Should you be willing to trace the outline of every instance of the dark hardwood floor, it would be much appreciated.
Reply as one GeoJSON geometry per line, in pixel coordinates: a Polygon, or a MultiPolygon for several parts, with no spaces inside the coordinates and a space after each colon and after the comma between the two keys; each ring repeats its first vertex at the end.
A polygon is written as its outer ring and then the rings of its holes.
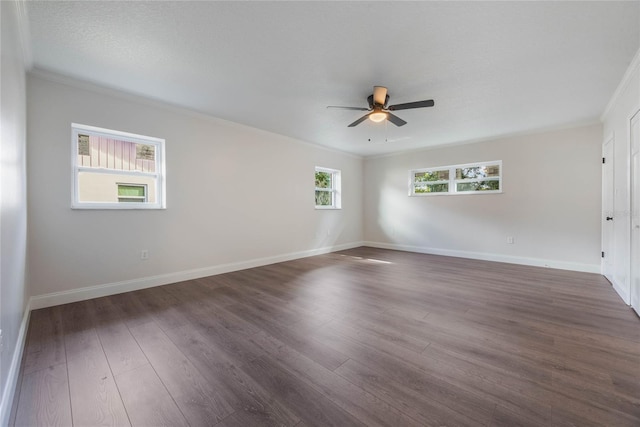
{"type": "Polygon", "coordinates": [[[640,426],[640,320],[600,275],[367,248],[350,250],[40,310],[32,312],[14,418],[15,425],[38,426],[50,425],[229,426],[277,425],[296,426],[640,426]]]}

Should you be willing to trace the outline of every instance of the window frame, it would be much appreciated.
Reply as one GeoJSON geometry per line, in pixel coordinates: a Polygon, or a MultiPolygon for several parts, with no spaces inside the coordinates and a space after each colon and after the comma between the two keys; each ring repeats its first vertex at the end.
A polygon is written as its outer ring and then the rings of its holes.
{"type": "Polygon", "coordinates": [[[412,187],[413,195],[436,194],[448,194],[450,190],[451,186],[451,169],[448,167],[438,167],[440,168],[435,168],[416,170],[410,171],[410,179],[412,187]],[[440,172],[442,171],[447,171],[449,177],[447,180],[425,181],[420,182],[425,184],[421,186],[439,185],[446,184],[447,186],[447,192],[435,192],[415,193],[416,186],[415,175],[417,173],[423,173],[440,172]]]}
{"type": "MultiPolygon", "coordinates": [[[[71,154],[72,180],[71,209],[118,209],[122,210],[141,209],[166,209],[166,178],[165,155],[165,139],[147,136],[93,126],[71,123],[71,154]],[[134,143],[155,146],[155,172],[129,171],[82,166],[78,164],[79,134],[87,134],[111,138],[134,143]],[[79,172],[87,172],[99,174],[126,175],[132,177],[150,177],[155,179],[156,199],[155,203],[146,202],[142,203],[108,202],[83,202],[79,200],[79,172]]],[[[147,189],[144,196],[148,199],[149,195],[147,189]]]]}
{"type": "Polygon", "coordinates": [[[455,195],[486,194],[498,194],[503,193],[503,182],[502,184],[503,175],[502,160],[491,161],[452,165],[415,169],[409,170],[409,197],[455,195]],[[438,181],[428,182],[429,184],[448,183],[448,192],[437,192],[415,193],[416,185],[415,174],[418,173],[444,171],[449,170],[449,181],[438,181]],[[490,177],[467,179],[456,179],[456,169],[476,167],[482,167],[485,166],[499,166],[499,173],[498,177],[490,177]],[[457,184],[475,182],[481,182],[484,181],[498,181],[499,189],[495,190],[469,191],[457,191],[457,184]]]}
{"type": "Polygon", "coordinates": [[[320,210],[337,210],[341,209],[341,172],[340,170],[316,166],[314,172],[314,204],[315,202],[315,192],[320,191],[331,192],[332,200],[332,205],[315,205],[315,209],[320,210]],[[319,172],[327,173],[331,174],[331,189],[315,187],[315,173],[319,172]]]}

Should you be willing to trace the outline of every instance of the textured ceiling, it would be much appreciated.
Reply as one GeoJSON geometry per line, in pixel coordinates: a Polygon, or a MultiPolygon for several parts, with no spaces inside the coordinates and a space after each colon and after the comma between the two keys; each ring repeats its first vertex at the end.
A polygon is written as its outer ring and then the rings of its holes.
{"type": "Polygon", "coordinates": [[[595,121],[600,116],[640,45],[640,2],[289,2],[81,2],[29,1],[27,7],[34,67],[179,105],[228,120],[361,155],[372,155],[595,121]],[[436,107],[396,112],[409,123],[403,127],[367,121],[355,128],[347,128],[362,112],[325,109],[327,105],[365,106],[374,85],[388,86],[391,104],[434,98],[436,107]]]}

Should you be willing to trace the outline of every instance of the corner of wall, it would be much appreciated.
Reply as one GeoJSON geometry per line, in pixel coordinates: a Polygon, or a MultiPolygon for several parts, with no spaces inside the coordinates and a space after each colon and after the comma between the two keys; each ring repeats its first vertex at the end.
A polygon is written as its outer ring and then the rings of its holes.
{"type": "Polygon", "coordinates": [[[2,317],[0,319],[4,344],[4,350],[0,355],[2,359],[0,374],[0,425],[7,425],[11,414],[12,404],[17,384],[30,311],[26,290],[26,248],[27,218],[25,189],[26,183],[26,69],[31,64],[25,1],[1,1],[0,6],[1,52],[0,74],[1,78],[0,105],[2,121],[0,144],[3,165],[0,182],[2,189],[0,193],[0,241],[2,249],[0,279],[2,283],[0,300],[2,317]]]}
{"type": "Polygon", "coordinates": [[[600,122],[605,122],[607,117],[611,112],[620,99],[623,95],[628,86],[632,80],[635,73],[640,66],[640,48],[636,53],[625,73],[623,77],[605,108],[603,112],[600,117],[600,122]]]}
{"type": "Polygon", "coordinates": [[[0,426],[8,426],[12,412],[17,385],[20,375],[20,371],[23,354],[26,343],[27,334],[31,309],[31,303],[30,299],[25,308],[18,334],[17,341],[11,360],[11,364],[9,368],[7,378],[2,391],[2,398],[0,402],[0,426]]]}

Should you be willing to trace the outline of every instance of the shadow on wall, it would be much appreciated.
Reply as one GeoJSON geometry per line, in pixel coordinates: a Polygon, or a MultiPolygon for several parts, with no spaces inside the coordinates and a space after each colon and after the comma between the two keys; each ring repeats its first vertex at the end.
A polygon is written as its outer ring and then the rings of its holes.
{"type": "Polygon", "coordinates": [[[312,247],[318,249],[328,247],[333,247],[339,239],[344,230],[344,221],[341,221],[341,210],[321,209],[315,211],[319,217],[316,222],[315,233],[312,247]]]}
{"type": "Polygon", "coordinates": [[[383,235],[379,237],[383,243],[388,243],[426,247],[430,246],[430,242],[437,242],[451,237],[438,221],[431,220],[446,215],[436,205],[426,206],[422,198],[408,197],[408,189],[392,185],[386,180],[380,188],[378,204],[378,222],[379,230],[383,235]]]}
{"type": "Polygon", "coordinates": [[[391,183],[389,178],[385,177],[378,194],[377,211],[378,238],[380,242],[426,248],[468,250],[495,250],[495,242],[491,236],[504,235],[498,218],[492,211],[500,208],[495,205],[497,195],[460,195],[408,196],[408,189],[391,183]]]}

